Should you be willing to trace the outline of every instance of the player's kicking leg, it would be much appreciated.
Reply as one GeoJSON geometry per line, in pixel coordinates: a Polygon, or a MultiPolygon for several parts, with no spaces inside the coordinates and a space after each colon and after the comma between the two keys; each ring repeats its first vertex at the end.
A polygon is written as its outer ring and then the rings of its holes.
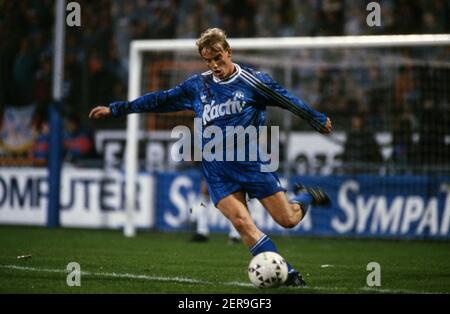
{"type": "Polygon", "coordinates": [[[301,221],[306,214],[310,206],[310,205],[317,206],[328,206],[330,202],[329,196],[322,190],[318,188],[306,188],[301,185],[296,185],[295,192],[295,196],[289,202],[285,192],[280,191],[259,200],[268,211],[277,223],[286,228],[293,228],[301,221]]]}
{"type": "Polygon", "coordinates": [[[326,192],[319,188],[314,188],[306,187],[299,183],[297,183],[294,188],[295,197],[289,202],[301,204],[303,208],[307,208],[309,205],[318,206],[328,206],[331,204],[331,200],[326,192]]]}

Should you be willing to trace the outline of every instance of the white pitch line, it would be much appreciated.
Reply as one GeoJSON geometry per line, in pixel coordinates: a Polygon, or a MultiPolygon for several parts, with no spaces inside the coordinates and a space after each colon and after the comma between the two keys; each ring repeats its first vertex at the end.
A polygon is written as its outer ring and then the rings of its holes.
{"type": "MultiPolygon", "coordinates": [[[[195,284],[214,285],[220,284],[219,285],[243,287],[253,287],[252,283],[247,283],[234,281],[230,282],[213,282],[194,279],[181,277],[168,277],[144,275],[125,273],[117,273],[81,271],[81,275],[87,276],[110,277],[114,278],[135,279],[154,281],[174,282],[195,284]]],[[[323,291],[347,291],[351,293],[358,291],[368,293],[374,292],[379,293],[388,293],[429,294],[433,294],[437,292],[398,290],[379,288],[375,288],[364,287],[360,288],[336,287],[307,286],[300,289],[323,291]]],[[[28,271],[38,272],[61,273],[68,273],[68,270],[29,267],[13,265],[0,265],[0,268],[28,271]]]]}
{"type": "MultiPolygon", "coordinates": [[[[81,276],[89,276],[110,277],[114,278],[135,279],[145,280],[152,281],[161,281],[170,282],[187,283],[198,284],[213,285],[220,284],[230,286],[252,287],[253,285],[249,283],[237,282],[213,282],[181,277],[166,277],[156,276],[142,275],[126,273],[119,273],[97,272],[81,271],[81,276]]],[[[11,265],[0,265],[0,268],[13,269],[27,271],[39,272],[62,273],[68,273],[67,270],[58,269],[38,268],[21,266],[11,265]]]]}

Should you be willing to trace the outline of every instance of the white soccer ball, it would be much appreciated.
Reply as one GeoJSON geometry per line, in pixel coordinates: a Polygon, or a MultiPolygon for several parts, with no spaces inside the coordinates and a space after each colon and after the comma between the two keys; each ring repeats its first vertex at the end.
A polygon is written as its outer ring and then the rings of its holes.
{"type": "Polygon", "coordinates": [[[288,269],[287,264],[283,257],[278,254],[274,252],[263,252],[253,257],[249,265],[248,269],[248,273],[250,281],[257,287],[262,288],[267,288],[276,287],[282,284],[287,280],[288,274],[288,269]]]}

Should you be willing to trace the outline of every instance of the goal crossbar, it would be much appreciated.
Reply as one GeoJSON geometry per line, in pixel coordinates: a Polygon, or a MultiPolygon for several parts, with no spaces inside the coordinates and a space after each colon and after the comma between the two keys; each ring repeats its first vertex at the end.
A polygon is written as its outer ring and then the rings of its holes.
{"type": "MultiPolygon", "coordinates": [[[[281,49],[300,48],[304,49],[325,48],[353,48],[358,47],[362,48],[373,47],[387,47],[445,45],[450,45],[450,34],[432,34],[428,35],[383,35],[361,36],[340,36],[318,37],[291,37],[269,38],[243,38],[227,39],[233,49],[270,49],[274,50],[281,49]]],[[[144,51],[172,51],[195,50],[195,39],[174,39],[172,40],[135,40],[131,42],[131,50],[144,51]]]]}

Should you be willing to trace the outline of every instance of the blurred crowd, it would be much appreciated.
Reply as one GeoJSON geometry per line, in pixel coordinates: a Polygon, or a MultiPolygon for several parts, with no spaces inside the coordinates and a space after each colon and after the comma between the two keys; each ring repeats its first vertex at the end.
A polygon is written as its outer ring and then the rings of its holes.
{"type": "MultiPolygon", "coordinates": [[[[230,37],[301,36],[358,35],[367,34],[445,33],[450,30],[450,4],[448,0],[425,1],[391,0],[378,1],[382,8],[382,27],[370,27],[366,26],[366,4],[371,1],[317,0],[296,1],[292,0],[268,0],[264,1],[248,0],[237,1],[233,0],[135,0],[123,1],[100,0],[96,1],[79,1],[82,15],[81,28],[67,26],[65,58],[65,102],[72,106],[88,103],[104,102],[125,95],[128,62],[127,58],[129,43],[132,39],[183,38],[196,38],[202,30],[213,25],[224,28],[230,37]]],[[[53,21],[54,1],[50,0],[35,1],[29,0],[18,1],[4,0],[0,3],[1,72],[0,76],[2,91],[0,95],[0,104],[22,105],[32,103],[48,103],[50,98],[53,21]]]]}
{"type": "MultiPolygon", "coordinates": [[[[225,29],[230,37],[305,36],[336,36],[341,35],[450,33],[450,0],[380,0],[382,21],[382,27],[369,27],[366,23],[366,4],[372,1],[328,0],[261,0],[139,0],[117,1],[110,0],[80,1],[81,11],[81,27],[66,27],[64,87],[64,114],[76,118],[81,128],[86,129],[86,114],[94,104],[103,104],[115,99],[126,99],[129,42],[134,39],[196,38],[206,28],[216,26],[225,29]]],[[[0,0],[0,120],[6,106],[21,107],[33,105],[35,109],[31,125],[39,136],[45,128],[47,108],[51,101],[54,0],[0,0]]],[[[367,115],[366,124],[374,130],[383,128],[379,103],[387,97],[386,87],[380,80],[380,67],[366,69],[364,78],[356,77],[347,71],[325,71],[313,73],[316,83],[310,88],[304,78],[298,80],[299,84],[305,83],[304,96],[320,109],[336,116],[367,115]],[[355,82],[372,88],[354,91],[355,82]]],[[[394,96],[391,118],[397,121],[387,121],[393,126],[394,142],[403,142],[393,152],[402,152],[405,140],[404,130],[414,130],[415,125],[420,125],[420,132],[426,134],[444,132],[433,130],[433,119],[442,119],[442,114],[437,110],[448,93],[448,69],[441,73],[432,73],[419,66],[402,67],[392,79],[394,96]],[[431,75],[436,75],[446,86],[433,87],[425,86],[431,75]],[[416,94],[427,87],[434,94],[436,88],[439,100],[423,93],[419,98],[416,94]]],[[[350,123],[346,120],[340,127],[350,130],[350,123]]]]}

